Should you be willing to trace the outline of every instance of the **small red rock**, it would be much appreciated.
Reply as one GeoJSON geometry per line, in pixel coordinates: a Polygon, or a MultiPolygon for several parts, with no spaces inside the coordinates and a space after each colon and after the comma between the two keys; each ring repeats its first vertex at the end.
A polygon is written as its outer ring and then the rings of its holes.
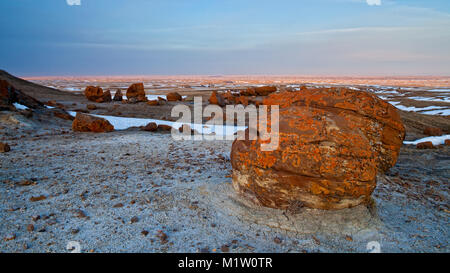
{"type": "Polygon", "coordinates": [[[158,127],[158,125],[156,123],[152,122],[149,123],[145,126],[141,128],[144,131],[148,131],[152,132],[157,131],[158,127]]]}
{"type": "Polygon", "coordinates": [[[30,200],[31,202],[35,202],[43,200],[45,200],[47,197],[43,195],[42,195],[35,197],[31,197],[30,200]]]}
{"type": "Polygon", "coordinates": [[[418,149],[431,149],[435,148],[432,142],[430,141],[426,141],[428,142],[422,142],[417,144],[416,147],[418,149]]]}
{"type": "Polygon", "coordinates": [[[9,145],[6,143],[4,143],[0,142],[0,151],[1,153],[8,152],[11,150],[9,145]]]}

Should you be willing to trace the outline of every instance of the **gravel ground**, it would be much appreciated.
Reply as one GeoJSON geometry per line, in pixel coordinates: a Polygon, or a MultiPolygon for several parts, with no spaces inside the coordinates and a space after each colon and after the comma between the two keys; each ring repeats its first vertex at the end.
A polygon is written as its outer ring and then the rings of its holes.
{"type": "Polygon", "coordinates": [[[373,197],[373,204],[339,211],[323,211],[303,208],[298,211],[285,211],[256,207],[237,196],[231,186],[230,141],[174,141],[169,134],[151,133],[131,130],[100,134],[57,132],[50,134],[28,135],[6,139],[12,146],[11,152],[0,154],[0,252],[69,252],[66,248],[70,241],[79,242],[82,252],[368,252],[368,244],[379,245],[382,252],[449,252],[449,207],[450,147],[425,151],[403,146],[398,164],[386,175],[380,176],[373,197]]]}

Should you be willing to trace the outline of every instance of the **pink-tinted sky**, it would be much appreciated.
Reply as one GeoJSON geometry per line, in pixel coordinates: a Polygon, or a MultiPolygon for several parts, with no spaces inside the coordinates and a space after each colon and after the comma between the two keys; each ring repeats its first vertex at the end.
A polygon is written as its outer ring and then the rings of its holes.
{"type": "Polygon", "coordinates": [[[293,0],[131,0],[1,0],[0,5],[2,12],[0,19],[0,68],[22,76],[59,75],[204,74],[286,74],[331,75],[450,75],[450,0],[293,0]]]}

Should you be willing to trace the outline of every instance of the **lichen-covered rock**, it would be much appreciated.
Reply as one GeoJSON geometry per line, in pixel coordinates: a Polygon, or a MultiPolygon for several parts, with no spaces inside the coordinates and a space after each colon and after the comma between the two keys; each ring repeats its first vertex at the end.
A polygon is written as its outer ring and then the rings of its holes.
{"type": "Polygon", "coordinates": [[[136,84],[132,84],[127,90],[126,94],[128,101],[132,103],[141,102],[145,102],[148,100],[146,96],[143,83],[134,83],[136,84]]]}
{"type": "Polygon", "coordinates": [[[104,92],[102,88],[97,86],[87,86],[84,92],[85,95],[88,100],[99,103],[108,102],[109,102],[112,100],[110,91],[108,90],[104,92]]]}
{"type": "Polygon", "coordinates": [[[173,93],[168,93],[166,97],[167,99],[167,101],[180,101],[182,100],[182,96],[179,93],[175,92],[171,92],[173,93]]]}
{"type": "Polygon", "coordinates": [[[273,151],[261,151],[261,140],[236,140],[232,145],[231,159],[233,170],[233,188],[260,205],[276,208],[287,208],[293,203],[299,202],[308,207],[326,209],[341,209],[367,202],[376,185],[376,174],[387,170],[395,164],[405,135],[405,130],[396,108],[371,94],[348,89],[321,88],[305,90],[301,92],[284,92],[271,95],[264,100],[265,105],[280,105],[279,123],[279,147],[273,151]]]}
{"type": "Polygon", "coordinates": [[[80,113],[78,112],[72,124],[72,129],[73,131],[84,132],[94,132],[98,133],[103,132],[110,132],[114,130],[114,126],[110,124],[107,120],[102,118],[89,115],[80,113]]]}

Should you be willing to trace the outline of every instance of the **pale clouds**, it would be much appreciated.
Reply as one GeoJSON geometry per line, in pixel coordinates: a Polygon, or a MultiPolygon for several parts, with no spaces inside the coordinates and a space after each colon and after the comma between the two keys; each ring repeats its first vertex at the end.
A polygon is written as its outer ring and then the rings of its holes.
{"type": "Polygon", "coordinates": [[[81,5],[81,0],[66,0],[67,4],[71,6],[77,5],[77,6],[81,5]]]}
{"type": "Polygon", "coordinates": [[[368,0],[366,1],[368,5],[372,6],[377,5],[375,6],[380,6],[382,4],[381,0],[368,0]]]}

